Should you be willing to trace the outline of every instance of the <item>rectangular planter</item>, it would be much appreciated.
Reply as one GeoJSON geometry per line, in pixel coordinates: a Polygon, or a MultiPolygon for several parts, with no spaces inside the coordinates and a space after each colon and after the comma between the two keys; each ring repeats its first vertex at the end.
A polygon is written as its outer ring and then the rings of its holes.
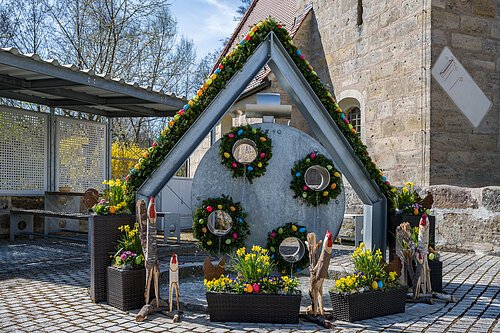
{"type": "Polygon", "coordinates": [[[108,293],[107,298],[109,305],[110,305],[124,311],[141,308],[145,304],[144,293],[146,275],[146,271],[144,268],[136,269],[124,270],[112,267],[107,267],[107,285],[108,293]]]}
{"type": "Polygon", "coordinates": [[[405,286],[399,288],[391,289],[384,291],[371,291],[360,293],[349,294],[333,292],[329,292],[333,309],[333,317],[338,320],[348,321],[350,322],[405,312],[405,305],[408,288],[405,286]]]}
{"type": "Polygon", "coordinates": [[[219,322],[238,322],[269,323],[298,324],[301,298],[301,295],[283,295],[261,294],[241,294],[215,293],[207,292],[206,295],[208,306],[208,312],[210,316],[210,321],[219,322]]]}
{"type": "Polygon", "coordinates": [[[95,215],[91,219],[89,228],[90,238],[90,255],[91,259],[90,280],[90,291],[91,299],[95,302],[102,302],[107,300],[107,269],[111,264],[111,256],[114,254],[117,241],[121,234],[117,227],[124,225],[129,225],[133,227],[135,220],[135,215],[109,215],[105,216],[95,215]]]}
{"type": "MultiPolygon", "coordinates": [[[[389,248],[389,261],[392,261],[395,255],[395,251],[396,243],[395,235],[397,226],[404,222],[409,222],[411,227],[418,227],[420,221],[421,215],[411,215],[401,214],[397,215],[391,214],[388,218],[387,233],[387,237],[389,248]]],[[[435,216],[428,216],[429,224],[429,245],[433,247],[435,246],[435,216]]]]}

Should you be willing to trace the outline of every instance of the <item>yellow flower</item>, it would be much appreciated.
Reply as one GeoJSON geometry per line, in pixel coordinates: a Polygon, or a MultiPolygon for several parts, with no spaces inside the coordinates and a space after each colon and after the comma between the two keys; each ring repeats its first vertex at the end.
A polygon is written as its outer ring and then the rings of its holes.
{"type": "Polygon", "coordinates": [[[238,256],[242,256],[244,255],[246,251],[245,247],[243,247],[237,250],[237,254],[238,256]]]}
{"type": "Polygon", "coordinates": [[[393,281],[396,279],[397,275],[398,274],[394,271],[390,272],[389,271],[390,280],[393,281]]]}
{"type": "Polygon", "coordinates": [[[402,193],[406,194],[406,193],[410,192],[409,191],[407,187],[403,187],[402,189],[402,193]]]}
{"type": "Polygon", "coordinates": [[[257,252],[261,252],[261,247],[257,245],[255,245],[252,247],[252,251],[257,252]]]}
{"type": "Polygon", "coordinates": [[[406,181],[405,186],[413,187],[414,185],[415,184],[411,182],[407,182],[406,181]]]}

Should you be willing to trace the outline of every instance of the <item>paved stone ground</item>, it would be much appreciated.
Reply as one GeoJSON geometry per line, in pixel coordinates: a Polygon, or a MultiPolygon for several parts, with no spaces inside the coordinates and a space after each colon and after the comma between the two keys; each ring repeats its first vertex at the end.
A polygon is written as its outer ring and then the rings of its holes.
{"type": "MultiPolygon", "coordinates": [[[[317,325],[309,323],[294,325],[249,324],[241,323],[211,323],[205,314],[186,312],[183,322],[174,324],[162,315],[155,315],[143,323],[135,323],[134,314],[120,311],[105,304],[93,304],[88,297],[89,263],[85,246],[66,243],[43,241],[20,241],[13,243],[0,241],[0,332],[176,332],[238,332],[242,331],[265,332],[314,332],[322,330],[317,325]]],[[[406,313],[352,323],[336,322],[335,332],[372,332],[376,331],[391,332],[500,332],[500,257],[458,253],[443,253],[445,291],[454,294],[459,301],[455,303],[437,303],[433,305],[415,304],[407,305],[406,313]]],[[[346,255],[339,251],[340,256],[332,261],[346,268],[346,255]]]]}

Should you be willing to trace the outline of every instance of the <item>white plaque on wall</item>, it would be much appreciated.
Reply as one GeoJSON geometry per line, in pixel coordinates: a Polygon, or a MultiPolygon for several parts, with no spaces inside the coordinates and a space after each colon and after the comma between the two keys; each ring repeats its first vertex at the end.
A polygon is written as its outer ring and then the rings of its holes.
{"type": "Polygon", "coordinates": [[[492,103],[483,92],[453,54],[448,47],[444,47],[442,52],[432,68],[432,75],[456,105],[476,128],[479,125],[485,115],[491,107],[492,103]]]}

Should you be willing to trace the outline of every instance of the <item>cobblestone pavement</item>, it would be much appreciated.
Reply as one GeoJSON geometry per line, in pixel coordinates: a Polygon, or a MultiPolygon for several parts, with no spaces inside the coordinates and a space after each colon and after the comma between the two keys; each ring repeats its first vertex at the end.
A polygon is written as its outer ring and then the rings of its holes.
{"type": "MultiPolygon", "coordinates": [[[[239,332],[243,331],[264,332],[314,332],[322,330],[318,325],[303,322],[298,325],[284,325],[229,323],[211,323],[205,314],[186,312],[182,322],[173,324],[171,320],[160,314],[151,317],[144,323],[135,323],[134,314],[120,311],[105,304],[93,304],[88,297],[89,271],[88,257],[84,246],[66,243],[42,241],[28,241],[12,243],[0,241],[0,332],[204,332],[239,332]]],[[[442,253],[445,292],[454,294],[459,301],[455,303],[417,304],[407,304],[406,313],[352,323],[336,322],[335,332],[372,332],[376,331],[391,332],[500,332],[499,318],[500,314],[500,256],[477,256],[473,254],[442,253]]],[[[334,258],[333,262],[345,266],[345,254],[340,258],[334,258]]]]}

